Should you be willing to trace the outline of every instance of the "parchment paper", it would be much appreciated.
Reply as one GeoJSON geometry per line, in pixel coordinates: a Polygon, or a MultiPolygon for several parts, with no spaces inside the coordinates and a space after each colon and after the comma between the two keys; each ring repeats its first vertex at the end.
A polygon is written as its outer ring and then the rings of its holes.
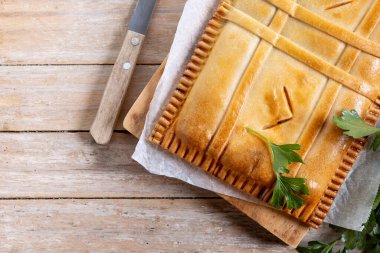
{"type": "MultiPolygon", "coordinates": [[[[150,172],[155,174],[162,175],[179,179],[196,186],[222,194],[232,196],[252,202],[263,204],[258,200],[239,191],[201,170],[201,169],[191,165],[175,156],[148,142],[147,139],[153,128],[154,124],[164,109],[181,76],[184,69],[203,30],[220,0],[188,0],[185,6],[184,11],[179,23],[175,37],[168,59],[166,67],[157,87],[156,91],[150,106],[142,136],[138,143],[132,158],[138,162],[150,172]]],[[[380,155],[373,152],[365,152],[353,170],[340,191],[325,221],[333,224],[352,229],[360,230],[363,224],[368,218],[380,180],[377,166],[380,165],[380,155]]]]}

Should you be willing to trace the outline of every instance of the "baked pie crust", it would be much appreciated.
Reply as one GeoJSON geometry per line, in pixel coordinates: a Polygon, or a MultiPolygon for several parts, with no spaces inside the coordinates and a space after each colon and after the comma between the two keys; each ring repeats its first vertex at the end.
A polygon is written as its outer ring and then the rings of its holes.
{"type": "Polygon", "coordinates": [[[307,204],[298,209],[284,211],[315,228],[321,224],[333,202],[340,187],[365,144],[365,139],[353,140],[347,137],[333,124],[332,117],[340,114],[343,109],[355,109],[371,125],[376,124],[380,114],[380,27],[378,23],[380,16],[380,0],[347,1],[331,0],[228,0],[224,0],[219,6],[205,30],[177,87],[164,112],[157,122],[149,140],[233,186],[266,202],[271,198],[275,178],[268,149],[260,139],[248,133],[245,127],[250,127],[260,132],[277,144],[298,143],[303,147],[299,153],[306,163],[290,165],[290,176],[306,178],[311,194],[305,197],[307,204]]]}

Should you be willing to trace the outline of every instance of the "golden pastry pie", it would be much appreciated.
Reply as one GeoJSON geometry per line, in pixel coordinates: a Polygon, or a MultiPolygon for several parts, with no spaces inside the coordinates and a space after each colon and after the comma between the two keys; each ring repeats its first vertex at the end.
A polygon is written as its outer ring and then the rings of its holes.
{"type": "Polygon", "coordinates": [[[342,131],[335,126],[332,120],[334,115],[338,115],[345,109],[355,109],[367,123],[374,125],[380,114],[380,84],[380,27],[378,23],[380,16],[380,1],[373,0],[348,1],[344,0],[236,0],[222,2],[206,28],[182,77],[168,105],[156,124],[150,140],[173,153],[233,186],[266,202],[270,200],[276,178],[271,165],[271,158],[266,143],[247,132],[246,126],[258,130],[276,144],[298,143],[303,147],[299,153],[306,164],[293,164],[290,168],[290,176],[306,178],[311,195],[305,197],[307,203],[298,209],[284,211],[315,228],[322,223],[340,187],[365,144],[365,139],[354,140],[343,135],[342,131]]]}

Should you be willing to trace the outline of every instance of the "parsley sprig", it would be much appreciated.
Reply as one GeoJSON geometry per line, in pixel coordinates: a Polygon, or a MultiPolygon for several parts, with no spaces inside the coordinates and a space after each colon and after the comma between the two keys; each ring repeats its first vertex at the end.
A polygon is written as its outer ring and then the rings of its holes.
{"type": "Polygon", "coordinates": [[[357,111],[353,110],[349,111],[350,110],[345,110],[342,112],[342,116],[333,118],[334,123],[340,128],[343,129],[345,134],[354,138],[358,138],[367,137],[371,135],[375,135],[375,138],[370,147],[370,149],[376,151],[380,149],[380,128],[378,128],[368,125],[365,121],[361,119],[357,111]]]}
{"type": "Polygon", "coordinates": [[[348,252],[351,250],[357,249],[363,252],[380,252],[380,187],[373,205],[372,211],[368,221],[364,225],[364,229],[360,232],[342,228],[335,226],[330,225],[338,232],[342,235],[336,239],[332,242],[326,243],[315,241],[309,242],[307,247],[298,247],[297,250],[302,253],[343,253],[348,252]],[[337,245],[338,242],[341,242],[342,246],[337,245]]]}
{"type": "MultiPolygon", "coordinates": [[[[302,253],[332,253],[335,246],[338,242],[341,239],[339,238],[329,243],[325,243],[317,241],[312,241],[308,242],[308,246],[306,247],[298,247],[297,250],[302,253]]],[[[343,251],[339,251],[339,253],[343,253],[343,251]]]]}
{"type": "Polygon", "coordinates": [[[266,143],[269,149],[271,155],[272,163],[272,167],[276,175],[276,182],[274,188],[273,194],[270,202],[273,207],[278,208],[282,208],[285,200],[287,209],[299,208],[307,202],[298,194],[309,195],[309,190],[306,185],[306,179],[302,178],[294,178],[288,177],[281,175],[284,174],[289,173],[287,166],[293,163],[303,163],[302,158],[294,151],[302,149],[299,144],[292,144],[278,145],[272,142],[267,138],[258,132],[250,128],[246,128],[248,132],[258,137],[266,143]]]}

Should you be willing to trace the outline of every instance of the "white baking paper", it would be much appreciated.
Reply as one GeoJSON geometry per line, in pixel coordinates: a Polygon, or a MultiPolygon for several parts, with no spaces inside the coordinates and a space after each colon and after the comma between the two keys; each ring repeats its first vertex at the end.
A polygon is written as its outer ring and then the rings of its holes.
{"type": "MultiPolygon", "coordinates": [[[[147,138],[151,132],[156,121],[165,107],[182,74],[183,71],[203,30],[220,0],[188,0],[185,6],[184,11],[179,23],[178,27],[168,59],[166,67],[157,87],[155,94],[151,103],[142,135],[138,143],[132,158],[138,162],[150,172],[155,174],[162,175],[179,179],[196,186],[222,194],[235,197],[257,203],[261,203],[255,199],[233,188],[221,181],[206,173],[201,169],[191,165],[175,156],[148,142],[147,138]]],[[[372,152],[364,154],[353,170],[340,191],[338,196],[326,219],[327,222],[344,227],[357,230],[361,229],[362,224],[367,220],[379,183],[380,176],[377,172],[377,166],[380,165],[380,159],[379,155],[372,152]]]]}
{"type": "MultiPolygon", "coordinates": [[[[369,151],[367,146],[367,148],[362,154],[350,172],[345,182],[342,186],[325,220],[328,223],[354,230],[362,230],[362,224],[368,220],[373,203],[377,193],[380,182],[380,152],[369,151]]],[[[380,123],[378,125],[380,128],[380,123]]]]}

